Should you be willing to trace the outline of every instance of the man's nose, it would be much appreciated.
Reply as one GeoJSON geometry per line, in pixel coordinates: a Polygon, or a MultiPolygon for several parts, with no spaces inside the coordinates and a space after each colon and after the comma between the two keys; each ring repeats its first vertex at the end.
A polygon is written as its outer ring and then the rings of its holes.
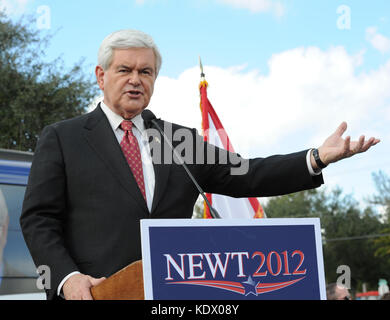
{"type": "Polygon", "coordinates": [[[140,79],[138,71],[134,71],[132,72],[131,73],[129,79],[129,83],[134,86],[136,86],[140,85],[140,79]]]}

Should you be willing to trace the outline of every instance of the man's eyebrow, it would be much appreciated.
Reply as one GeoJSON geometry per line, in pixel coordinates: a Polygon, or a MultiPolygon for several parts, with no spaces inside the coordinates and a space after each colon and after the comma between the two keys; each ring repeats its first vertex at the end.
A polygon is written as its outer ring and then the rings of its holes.
{"type": "Polygon", "coordinates": [[[154,70],[154,68],[150,66],[145,66],[140,68],[141,69],[147,69],[154,70]]]}
{"type": "Polygon", "coordinates": [[[123,69],[121,68],[127,69],[131,69],[129,66],[125,65],[122,64],[122,65],[117,66],[116,69],[123,69]]]}
{"type": "MultiPolygon", "coordinates": [[[[116,70],[123,69],[131,70],[131,67],[127,66],[128,65],[121,64],[116,67],[116,70]]],[[[146,65],[141,67],[138,69],[143,70],[147,70],[154,71],[154,68],[152,66],[146,65]]]]}

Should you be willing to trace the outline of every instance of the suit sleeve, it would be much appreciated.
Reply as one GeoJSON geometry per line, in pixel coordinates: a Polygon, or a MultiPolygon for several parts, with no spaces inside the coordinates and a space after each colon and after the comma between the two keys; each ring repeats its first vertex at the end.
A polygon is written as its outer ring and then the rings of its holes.
{"type": "Polygon", "coordinates": [[[239,154],[228,152],[213,145],[203,142],[201,138],[196,138],[197,144],[197,150],[204,150],[202,155],[205,160],[206,165],[198,166],[195,170],[205,192],[222,194],[234,197],[264,197],[282,195],[318,187],[323,183],[323,179],[322,175],[312,176],[309,171],[307,166],[306,157],[308,150],[282,155],[275,155],[263,158],[244,159],[239,154]]]}
{"type": "Polygon", "coordinates": [[[63,229],[66,218],[66,184],[65,167],[58,137],[54,126],[48,126],[42,132],[35,151],[24,200],[20,222],[24,237],[33,259],[36,266],[45,265],[50,268],[50,283],[45,285],[50,285],[46,290],[48,299],[52,299],[56,297],[56,291],[59,284],[66,275],[78,269],[72,258],[69,255],[63,235],[63,229]]]}

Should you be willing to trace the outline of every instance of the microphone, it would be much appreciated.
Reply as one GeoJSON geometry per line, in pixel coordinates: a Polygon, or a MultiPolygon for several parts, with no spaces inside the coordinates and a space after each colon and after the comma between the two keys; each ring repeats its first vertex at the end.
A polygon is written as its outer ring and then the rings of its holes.
{"type": "Polygon", "coordinates": [[[195,179],[189,170],[188,167],[182,158],[174,148],[171,142],[165,134],[164,132],[159,125],[156,120],[156,117],[151,110],[145,109],[142,113],[141,115],[143,119],[146,123],[147,125],[151,123],[158,130],[163,137],[164,139],[172,150],[174,155],[179,161],[179,162],[184,168],[186,172],[196,187],[206,203],[213,218],[221,218],[221,217],[217,211],[211,205],[209,201],[205,195],[204,192],[195,179]]]}

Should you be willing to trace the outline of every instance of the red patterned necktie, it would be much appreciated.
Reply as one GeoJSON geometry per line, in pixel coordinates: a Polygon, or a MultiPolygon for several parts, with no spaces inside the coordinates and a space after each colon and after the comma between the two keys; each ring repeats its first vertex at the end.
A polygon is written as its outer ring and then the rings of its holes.
{"type": "Polygon", "coordinates": [[[124,155],[132,172],[134,177],[146,202],[146,197],[144,179],[140,150],[139,147],[138,142],[132,131],[133,122],[124,120],[121,124],[121,128],[125,133],[122,140],[120,144],[124,155]]]}

